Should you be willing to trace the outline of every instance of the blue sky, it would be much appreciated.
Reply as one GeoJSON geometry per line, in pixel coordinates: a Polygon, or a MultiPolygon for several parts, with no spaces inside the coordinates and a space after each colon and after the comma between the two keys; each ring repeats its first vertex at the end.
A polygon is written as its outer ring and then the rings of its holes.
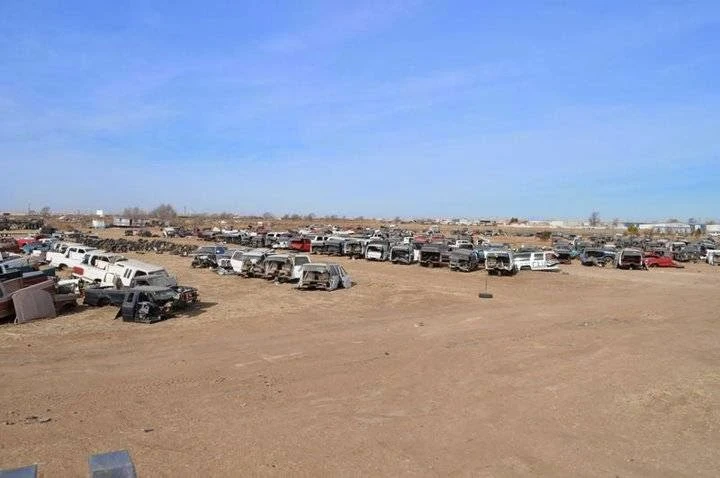
{"type": "Polygon", "coordinates": [[[720,217],[720,2],[483,2],[479,1],[257,2],[39,2],[6,0],[0,3],[0,120],[1,209],[17,210],[48,205],[54,210],[119,210],[128,206],[152,207],[164,201],[190,211],[304,213],[376,216],[500,216],[584,218],[595,209],[605,218],[720,217]]]}

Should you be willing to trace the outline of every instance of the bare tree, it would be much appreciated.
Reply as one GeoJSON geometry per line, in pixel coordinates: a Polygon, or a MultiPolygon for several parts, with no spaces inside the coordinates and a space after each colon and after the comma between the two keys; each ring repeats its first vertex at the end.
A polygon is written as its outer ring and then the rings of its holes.
{"type": "Polygon", "coordinates": [[[150,215],[158,218],[162,220],[166,220],[173,219],[177,217],[177,213],[173,206],[169,204],[161,204],[150,212],[150,215]]]}
{"type": "Polygon", "coordinates": [[[45,217],[47,217],[51,215],[51,210],[49,206],[45,206],[40,210],[40,214],[45,217]]]}
{"type": "Polygon", "coordinates": [[[123,217],[131,219],[135,219],[147,216],[147,212],[143,210],[136,206],[134,207],[128,207],[123,210],[123,217]]]}
{"type": "Polygon", "coordinates": [[[590,226],[595,227],[599,225],[600,223],[600,216],[598,211],[593,211],[590,216],[588,220],[590,226]]]}
{"type": "Polygon", "coordinates": [[[268,220],[275,219],[275,217],[272,213],[268,212],[264,212],[262,216],[263,219],[268,220]]]}

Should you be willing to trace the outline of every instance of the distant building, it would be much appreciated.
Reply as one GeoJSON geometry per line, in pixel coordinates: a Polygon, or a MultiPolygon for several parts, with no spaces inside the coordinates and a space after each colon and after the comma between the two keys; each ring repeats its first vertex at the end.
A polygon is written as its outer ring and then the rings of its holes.
{"type": "Polygon", "coordinates": [[[150,222],[146,219],[135,219],[119,217],[114,217],[112,223],[114,227],[144,227],[150,222]]]}
{"type": "Polygon", "coordinates": [[[659,234],[691,234],[694,230],[696,226],[684,223],[656,223],[652,224],[639,224],[637,228],[641,231],[648,231],[659,234]]]}
{"type": "Polygon", "coordinates": [[[706,225],[705,228],[705,232],[710,235],[720,235],[720,225],[716,224],[711,224],[713,225],[706,225]]]}

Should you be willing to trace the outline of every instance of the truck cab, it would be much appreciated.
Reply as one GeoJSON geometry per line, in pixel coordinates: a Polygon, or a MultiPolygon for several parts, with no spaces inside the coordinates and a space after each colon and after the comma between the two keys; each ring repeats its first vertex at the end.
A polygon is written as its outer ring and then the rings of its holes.
{"type": "Polygon", "coordinates": [[[46,254],[46,259],[50,265],[56,267],[61,270],[81,263],[86,253],[98,249],[93,247],[87,246],[81,244],[61,243],[57,247],[57,251],[48,251],[46,254]]]}
{"type": "Polygon", "coordinates": [[[105,273],[101,282],[104,285],[110,285],[130,287],[133,283],[133,280],[141,276],[161,276],[170,278],[168,272],[160,266],[155,265],[135,260],[127,259],[109,265],[105,273]]]}
{"type": "Polygon", "coordinates": [[[128,260],[123,256],[115,253],[99,250],[94,250],[86,254],[81,262],[72,267],[72,273],[73,277],[77,278],[90,283],[102,283],[105,276],[110,266],[118,262],[128,260]]]}

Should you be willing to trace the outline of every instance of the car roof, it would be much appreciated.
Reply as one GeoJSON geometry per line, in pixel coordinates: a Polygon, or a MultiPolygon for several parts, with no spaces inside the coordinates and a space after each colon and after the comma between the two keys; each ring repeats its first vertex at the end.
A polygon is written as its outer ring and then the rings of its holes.
{"type": "Polygon", "coordinates": [[[157,271],[163,270],[165,269],[161,266],[156,265],[147,263],[133,259],[128,259],[126,260],[115,263],[115,265],[123,267],[138,269],[142,269],[147,270],[152,272],[157,271]]]}

